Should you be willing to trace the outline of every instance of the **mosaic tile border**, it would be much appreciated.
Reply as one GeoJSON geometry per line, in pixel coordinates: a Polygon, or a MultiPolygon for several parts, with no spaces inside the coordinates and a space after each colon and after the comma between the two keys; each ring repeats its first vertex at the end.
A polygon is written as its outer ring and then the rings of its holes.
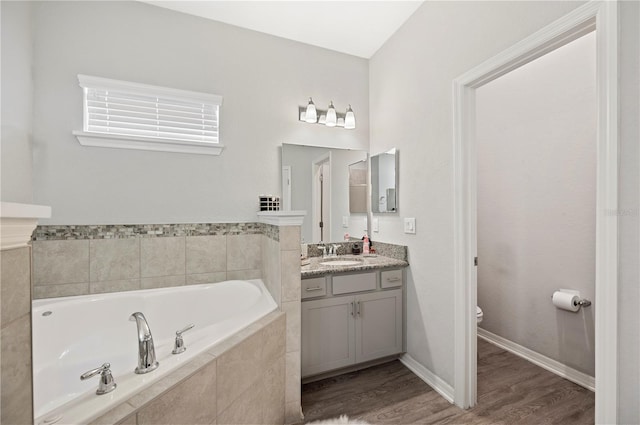
{"type": "Polygon", "coordinates": [[[262,224],[263,228],[263,234],[269,238],[277,242],[279,242],[279,227],[274,225],[268,224],[262,224]]]}
{"type": "Polygon", "coordinates": [[[278,230],[265,229],[266,224],[255,223],[203,223],[181,224],[152,224],[130,225],[47,225],[37,226],[32,236],[32,240],[36,241],[53,240],[114,239],[122,239],[144,237],[204,236],[219,235],[265,234],[269,235],[275,233],[275,240],[278,240],[278,230]]]}

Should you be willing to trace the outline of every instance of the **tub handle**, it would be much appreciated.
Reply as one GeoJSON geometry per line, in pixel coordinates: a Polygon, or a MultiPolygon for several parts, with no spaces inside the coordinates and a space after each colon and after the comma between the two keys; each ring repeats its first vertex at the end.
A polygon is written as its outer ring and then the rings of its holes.
{"type": "Polygon", "coordinates": [[[104,363],[103,365],[95,369],[86,372],[80,376],[80,380],[86,380],[91,378],[96,375],[100,374],[100,378],[98,388],[96,391],[96,395],[102,395],[110,392],[114,390],[117,386],[113,378],[109,363],[104,363]]]}
{"type": "Polygon", "coordinates": [[[172,350],[172,354],[179,354],[185,351],[187,349],[184,345],[184,341],[182,337],[182,334],[187,331],[191,329],[196,325],[194,324],[190,324],[180,330],[176,331],[176,336],[175,340],[174,349],[172,350]]]}

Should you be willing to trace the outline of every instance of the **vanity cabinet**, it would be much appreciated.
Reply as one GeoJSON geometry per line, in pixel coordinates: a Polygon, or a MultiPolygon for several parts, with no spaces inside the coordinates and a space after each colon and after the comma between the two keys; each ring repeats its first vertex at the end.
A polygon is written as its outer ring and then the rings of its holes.
{"type": "Polygon", "coordinates": [[[327,285],[333,288],[324,297],[302,301],[301,357],[302,377],[305,377],[401,353],[403,349],[403,289],[383,289],[381,285],[380,272],[358,274],[326,276],[327,285]],[[346,288],[353,288],[353,293],[345,293],[346,288]]]}

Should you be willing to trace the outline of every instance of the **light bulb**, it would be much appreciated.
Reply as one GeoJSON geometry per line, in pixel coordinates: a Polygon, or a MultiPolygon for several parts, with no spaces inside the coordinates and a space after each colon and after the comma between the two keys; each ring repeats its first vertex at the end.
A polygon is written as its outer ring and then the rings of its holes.
{"type": "Polygon", "coordinates": [[[337,122],[337,117],[335,109],[333,105],[332,101],[331,101],[327,111],[325,125],[329,127],[335,127],[337,122]]]}
{"type": "Polygon", "coordinates": [[[316,109],[311,97],[310,96],[309,101],[309,102],[306,109],[305,120],[308,123],[315,123],[317,120],[317,114],[316,109]]]}
{"type": "Polygon", "coordinates": [[[347,129],[355,129],[355,116],[353,110],[352,111],[351,106],[350,104],[346,112],[345,119],[345,124],[344,128],[347,129]]]}

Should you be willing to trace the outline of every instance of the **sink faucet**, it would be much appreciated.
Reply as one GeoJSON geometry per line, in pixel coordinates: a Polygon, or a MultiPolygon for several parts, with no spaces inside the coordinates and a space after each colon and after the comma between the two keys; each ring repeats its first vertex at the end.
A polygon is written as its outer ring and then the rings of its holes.
{"type": "Polygon", "coordinates": [[[135,370],[135,374],[144,374],[155,370],[159,364],[156,360],[153,338],[149,326],[145,317],[142,312],[134,312],[129,319],[131,321],[136,321],[138,333],[138,347],[139,351],[138,358],[138,365],[135,370]]]}

